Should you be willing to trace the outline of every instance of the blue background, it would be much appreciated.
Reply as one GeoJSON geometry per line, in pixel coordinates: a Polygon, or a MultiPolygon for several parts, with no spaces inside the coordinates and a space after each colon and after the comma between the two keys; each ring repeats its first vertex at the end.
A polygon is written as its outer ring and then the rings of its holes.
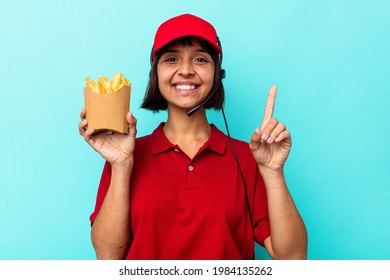
{"type": "MultiPolygon", "coordinates": [[[[285,169],[289,188],[305,222],[309,233],[309,259],[390,259],[390,180],[389,117],[390,93],[389,89],[390,43],[390,1],[335,1],[298,0],[294,1],[150,1],[81,1],[77,0],[57,1],[42,0],[38,1],[2,0],[0,15],[0,127],[1,159],[0,182],[0,259],[95,259],[90,239],[89,215],[93,209],[103,161],[78,134],[79,111],[83,104],[83,89],[86,75],[95,79],[101,74],[109,76],[122,71],[132,82],[131,109],[138,120],[138,136],[148,134],[166,117],[165,113],[156,114],[139,109],[145,90],[150,66],[149,57],[155,31],[164,20],[182,13],[193,13],[213,23],[222,42],[224,54],[223,66],[228,73],[224,83],[227,94],[226,111],[231,133],[236,138],[248,141],[253,130],[260,124],[268,90],[273,83],[279,86],[275,116],[286,124],[293,137],[293,148],[285,169]]],[[[211,110],[209,120],[224,130],[222,115],[211,110]]],[[[269,258],[262,247],[256,246],[257,258],[269,258]]]]}

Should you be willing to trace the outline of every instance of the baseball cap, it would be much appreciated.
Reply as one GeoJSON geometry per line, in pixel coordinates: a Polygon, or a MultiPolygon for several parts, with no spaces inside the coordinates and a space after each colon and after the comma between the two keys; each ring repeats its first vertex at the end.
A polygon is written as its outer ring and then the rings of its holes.
{"type": "Polygon", "coordinates": [[[166,21],[160,25],[155,35],[153,48],[151,56],[151,60],[153,60],[158,50],[165,46],[170,42],[181,37],[188,36],[201,38],[210,44],[215,50],[217,54],[221,54],[222,50],[218,42],[218,37],[215,28],[208,22],[196,16],[189,14],[184,14],[172,18],[166,21]]]}

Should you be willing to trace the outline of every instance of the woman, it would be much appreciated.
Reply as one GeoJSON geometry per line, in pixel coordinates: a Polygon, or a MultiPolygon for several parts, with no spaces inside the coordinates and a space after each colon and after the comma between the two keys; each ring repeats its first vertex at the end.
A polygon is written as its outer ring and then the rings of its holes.
{"type": "Polygon", "coordinates": [[[222,50],[214,27],[209,23],[195,16],[186,14],[171,19],[163,23],[157,31],[151,56],[152,67],[148,87],[142,107],[153,111],[168,110],[168,119],[147,136],[136,138],[136,118],[129,112],[127,116],[129,134],[117,134],[95,133],[93,128],[88,128],[84,108],[81,112],[80,133],[89,144],[106,159],[94,212],[91,216],[92,228],[92,240],[98,259],[252,259],[254,255],[254,241],[262,244],[274,259],[306,259],[307,243],[306,229],[290,195],[283,174],[283,167],[291,147],[290,132],[272,116],[277,87],[271,87],[261,127],[253,133],[250,144],[229,138],[207,121],[206,112],[207,108],[222,109],[224,94],[222,82],[223,72],[221,68],[222,50]]]}

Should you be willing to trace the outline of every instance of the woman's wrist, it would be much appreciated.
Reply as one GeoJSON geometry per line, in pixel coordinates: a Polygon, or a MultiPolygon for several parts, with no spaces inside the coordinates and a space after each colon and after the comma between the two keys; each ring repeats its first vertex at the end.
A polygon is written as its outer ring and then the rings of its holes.
{"type": "Polygon", "coordinates": [[[267,167],[260,165],[258,165],[259,170],[263,178],[265,177],[274,178],[284,178],[284,171],[283,167],[281,168],[275,169],[267,167]]]}
{"type": "Polygon", "coordinates": [[[111,164],[112,171],[121,172],[126,171],[130,171],[132,169],[133,163],[133,158],[131,158],[124,160],[124,161],[112,163],[111,164]]]}

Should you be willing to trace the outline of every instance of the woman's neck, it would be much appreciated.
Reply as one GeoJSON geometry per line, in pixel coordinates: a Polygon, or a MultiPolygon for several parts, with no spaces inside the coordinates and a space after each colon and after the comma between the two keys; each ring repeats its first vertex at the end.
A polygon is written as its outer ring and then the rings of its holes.
{"type": "Polygon", "coordinates": [[[163,128],[164,133],[171,143],[176,144],[191,158],[197,153],[200,147],[208,140],[211,133],[211,127],[207,120],[205,110],[203,107],[191,116],[189,116],[183,111],[168,110],[168,119],[166,123],[163,128]]]}

